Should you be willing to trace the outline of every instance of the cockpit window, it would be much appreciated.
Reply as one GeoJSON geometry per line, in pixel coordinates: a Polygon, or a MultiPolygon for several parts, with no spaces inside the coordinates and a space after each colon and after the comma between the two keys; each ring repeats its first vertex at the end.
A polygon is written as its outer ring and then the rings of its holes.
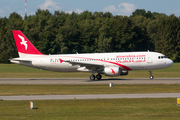
{"type": "Polygon", "coordinates": [[[167,58],[166,56],[158,56],[158,59],[162,59],[167,58]]]}

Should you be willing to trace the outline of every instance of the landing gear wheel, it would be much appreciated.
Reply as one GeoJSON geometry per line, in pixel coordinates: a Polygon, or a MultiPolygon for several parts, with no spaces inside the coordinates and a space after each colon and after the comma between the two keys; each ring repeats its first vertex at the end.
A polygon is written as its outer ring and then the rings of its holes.
{"type": "Polygon", "coordinates": [[[99,80],[103,77],[99,74],[97,75],[96,76],[97,80],[99,80]]]}
{"type": "Polygon", "coordinates": [[[150,78],[151,80],[155,77],[151,75],[150,78]]]}
{"type": "Polygon", "coordinates": [[[149,78],[152,80],[154,77],[152,74],[152,72],[153,71],[149,70],[150,76],[149,78]]]}
{"type": "Polygon", "coordinates": [[[91,75],[90,78],[90,80],[95,80],[95,75],[91,75]]]}

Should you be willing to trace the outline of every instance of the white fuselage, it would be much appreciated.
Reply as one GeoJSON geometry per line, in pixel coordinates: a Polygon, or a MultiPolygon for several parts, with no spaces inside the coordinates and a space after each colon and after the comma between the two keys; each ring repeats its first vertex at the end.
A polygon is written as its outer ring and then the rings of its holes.
{"type": "Polygon", "coordinates": [[[96,65],[101,65],[105,67],[119,67],[128,71],[131,70],[149,70],[165,68],[171,66],[173,63],[173,61],[165,57],[163,54],[155,52],[120,52],[116,53],[102,53],[82,54],[77,54],[47,55],[39,55],[41,56],[35,55],[27,55],[29,56],[22,58],[28,60],[31,62],[17,61],[10,60],[12,62],[27,66],[51,71],[64,72],[76,72],[80,71],[87,72],[92,72],[93,70],[89,68],[91,68],[91,64],[96,65]],[[83,62],[86,66],[90,65],[87,67],[82,66],[83,62]],[[81,64],[77,64],[80,63],[82,63],[81,64]]]}

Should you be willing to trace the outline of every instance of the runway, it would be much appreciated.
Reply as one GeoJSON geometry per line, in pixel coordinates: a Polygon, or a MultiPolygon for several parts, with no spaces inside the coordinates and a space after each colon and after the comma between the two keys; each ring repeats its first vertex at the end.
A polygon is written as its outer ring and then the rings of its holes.
{"type": "Polygon", "coordinates": [[[0,78],[0,84],[107,84],[111,83],[116,84],[180,84],[180,78],[156,78],[152,80],[151,80],[148,78],[122,78],[124,79],[116,78],[103,79],[95,81],[92,81],[87,78],[0,78]]]}
{"type": "MultiPolygon", "coordinates": [[[[156,78],[152,80],[151,80],[147,78],[126,78],[122,79],[116,78],[104,79],[96,81],[92,81],[87,78],[88,79],[82,78],[0,78],[0,84],[75,84],[106,84],[113,83],[114,85],[117,84],[180,84],[180,78],[156,78]]],[[[150,94],[107,94],[79,95],[31,95],[25,96],[27,95],[19,96],[0,96],[0,99],[3,100],[52,100],[57,99],[62,100],[68,99],[66,100],[73,99],[109,99],[128,98],[165,98],[169,97],[176,98],[180,97],[180,93],[152,93],[150,94]]]]}
{"type": "Polygon", "coordinates": [[[81,99],[111,99],[128,98],[167,98],[167,97],[171,98],[175,98],[180,97],[180,93],[151,93],[149,94],[102,94],[80,95],[37,95],[21,96],[0,96],[0,99],[3,100],[58,100],[56,99],[60,100],[64,100],[81,99]]]}

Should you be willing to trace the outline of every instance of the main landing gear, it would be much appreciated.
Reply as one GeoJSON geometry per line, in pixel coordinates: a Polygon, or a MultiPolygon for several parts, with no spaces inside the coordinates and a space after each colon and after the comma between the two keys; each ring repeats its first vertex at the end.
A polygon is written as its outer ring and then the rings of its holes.
{"type": "Polygon", "coordinates": [[[97,74],[95,77],[95,75],[91,75],[90,78],[90,80],[95,80],[96,77],[98,81],[99,80],[102,78],[101,74],[97,74]]]}
{"type": "Polygon", "coordinates": [[[149,78],[152,79],[155,77],[152,75],[152,72],[153,71],[149,70],[150,76],[149,78]]]}

